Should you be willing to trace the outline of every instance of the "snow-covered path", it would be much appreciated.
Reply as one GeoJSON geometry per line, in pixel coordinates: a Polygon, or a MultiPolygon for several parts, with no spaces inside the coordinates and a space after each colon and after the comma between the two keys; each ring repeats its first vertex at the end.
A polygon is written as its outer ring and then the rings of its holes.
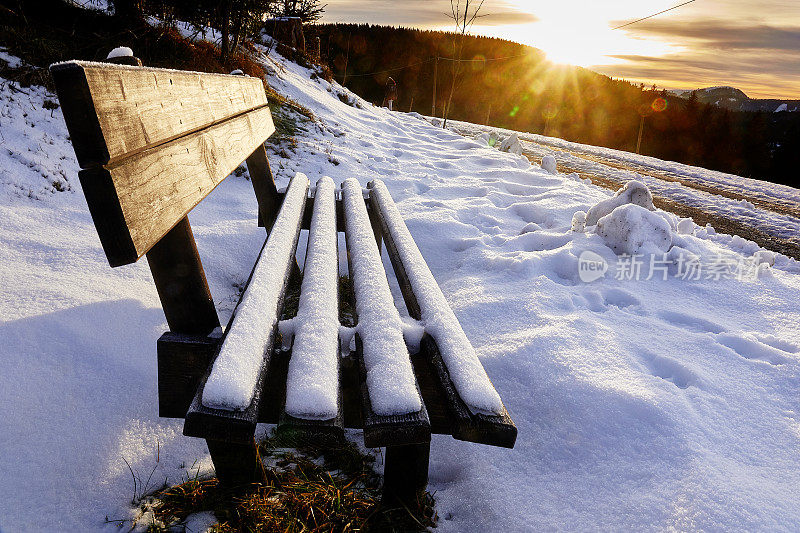
{"type": "MultiPolygon", "coordinates": [[[[501,153],[410,115],[382,110],[274,55],[266,61],[272,86],[313,111],[318,120],[284,147],[290,158],[270,157],[280,187],[298,170],[313,180],[327,174],[338,184],[353,176],[363,184],[380,177],[386,184],[421,251],[520,431],[514,450],[485,447],[437,435],[432,442],[430,481],[440,519],[437,531],[732,530],[793,531],[800,528],[800,280],[798,263],[781,255],[756,278],[683,279],[670,270],[668,278],[630,279],[609,275],[585,284],[579,274],[579,258],[588,251],[612,265],[621,260],[595,231],[571,231],[572,215],[610,197],[606,190],[563,175],[551,175],[522,157],[501,153]]],[[[143,479],[174,482],[210,468],[203,442],[181,436],[181,422],[157,417],[155,341],[167,327],[145,262],[112,270],[106,263],[75,176],[77,170],[60,114],[41,109],[49,94],[34,88],[22,95],[0,85],[0,116],[4,141],[0,156],[0,432],[0,530],[67,531],[118,530],[103,519],[133,518],[131,469],[143,479]]],[[[190,216],[209,281],[224,324],[262,243],[251,184],[232,175],[190,216]]],[[[685,223],[686,232],[673,238],[702,259],[745,260],[760,252],[755,244],[685,223]]],[[[403,302],[395,280],[390,278],[395,302],[403,302]]]]}
{"type": "MultiPolygon", "coordinates": [[[[535,134],[515,132],[519,137],[525,154],[537,161],[547,154],[555,156],[560,167],[566,172],[576,172],[616,188],[633,179],[646,183],[655,196],[699,210],[713,218],[735,221],[764,235],[761,244],[767,246],[773,238],[776,249],[787,248],[800,257],[800,190],[788,186],[761,181],[611,149],[580,144],[535,134]]],[[[463,134],[473,136],[481,132],[498,131],[507,136],[511,131],[454,121],[452,129],[463,134]]]]}

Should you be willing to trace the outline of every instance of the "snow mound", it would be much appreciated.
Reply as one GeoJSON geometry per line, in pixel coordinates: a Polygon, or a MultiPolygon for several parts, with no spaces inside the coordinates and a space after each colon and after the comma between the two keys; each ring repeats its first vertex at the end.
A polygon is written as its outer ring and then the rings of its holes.
{"type": "Polygon", "coordinates": [[[119,57],[133,57],[134,55],[132,49],[124,46],[120,46],[115,48],[109,52],[106,59],[111,59],[119,57]]]}
{"type": "Polygon", "coordinates": [[[632,180],[625,184],[625,186],[618,190],[613,197],[602,201],[594,206],[587,212],[586,221],[586,226],[591,226],[597,224],[599,219],[609,214],[617,207],[627,204],[634,204],[651,211],[655,210],[651,193],[647,186],[637,180],[632,180]]]}
{"type": "Polygon", "coordinates": [[[511,153],[518,155],[522,155],[522,147],[517,134],[513,133],[503,141],[499,147],[500,151],[511,153]]]}
{"type": "Polygon", "coordinates": [[[485,132],[476,136],[475,139],[482,144],[494,148],[500,141],[498,134],[494,132],[485,132]]]}
{"type": "Polygon", "coordinates": [[[543,156],[541,165],[544,170],[551,174],[557,174],[557,165],[555,157],[550,154],[546,154],[548,155],[543,156]]]}
{"type": "Polygon", "coordinates": [[[657,213],[635,204],[627,204],[618,207],[598,221],[596,231],[602,238],[606,245],[619,254],[662,253],[668,251],[672,244],[672,230],[668,222],[657,213]]]}
{"type": "Polygon", "coordinates": [[[496,132],[490,131],[492,132],[482,132],[474,138],[481,144],[492,148],[496,148],[501,151],[518,155],[522,155],[523,149],[517,133],[513,133],[504,139],[502,141],[499,134],[496,132]]]}
{"type": "Polygon", "coordinates": [[[586,212],[582,211],[577,211],[573,216],[571,226],[572,231],[581,233],[585,231],[586,216],[586,212]]]}
{"type": "Polygon", "coordinates": [[[695,224],[691,218],[682,218],[677,225],[677,233],[682,234],[686,234],[686,235],[694,233],[695,224]]]}
{"type": "Polygon", "coordinates": [[[776,258],[776,253],[772,251],[766,250],[758,250],[753,256],[753,258],[758,265],[764,263],[770,266],[774,266],[776,258]]]}

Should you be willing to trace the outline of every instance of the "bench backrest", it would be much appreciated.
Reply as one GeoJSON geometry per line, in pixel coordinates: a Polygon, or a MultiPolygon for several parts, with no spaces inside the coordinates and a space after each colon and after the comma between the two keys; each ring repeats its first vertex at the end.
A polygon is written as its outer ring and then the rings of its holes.
{"type": "Polygon", "coordinates": [[[76,61],[53,65],[51,69],[66,122],[81,170],[80,177],[89,207],[109,263],[115,266],[134,262],[147,252],[243,161],[254,153],[273,132],[274,128],[262,81],[257,78],[76,61]]]}

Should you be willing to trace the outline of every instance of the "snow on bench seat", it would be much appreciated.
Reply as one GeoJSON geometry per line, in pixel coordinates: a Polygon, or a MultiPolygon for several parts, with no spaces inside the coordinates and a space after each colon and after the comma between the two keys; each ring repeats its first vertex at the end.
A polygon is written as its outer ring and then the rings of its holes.
{"type": "Polygon", "coordinates": [[[366,372],[366,382],[372,411],[380,417],[420,412],[423,408],[408,351],[403,336],[403,324],[391,293],[374,234],[368,216],[361,186],[357,180],[350,178],[342,184],[347,244],[358,319],[357,332],[363,347],[363,361],[366,372]]]}
{"type": "Polygon", "coordinates": [[[250,282],[236,312],[202,392],[202,406],[214,409],[233,411],[243,411],[251,405],[261,376],[265,358],[273,340],[273,331],[279,317],[278,307],[296,248],[300,225],[306,201],[309,182],[305,175],[298,173],[292,180],[277,218],[252,274],[250,282]]]}
{"type": "Polygon", "coordinates": [[[473,414],[498,415],[506,412],[501,399],[488,377],[471,344],[428,267],[387,189],[382,181],[376,180],[370,184],[370,197],[379,212],[393,243],[396,248],[420,310],[420,318],[426,333],[434,339],[458,394],[473,414]]]}
{"type": "Polygon", "coordinates": [[[339,340],[338,297],[338,262],[335,193],[335,184],[331,178],[323,177],[317,183],[306,258],[297,315],[293,321],[295,335],[288,369],[285,411],[287,415],[300,419],[315,420],[329,420],[337,418],[339,411],[339,340]]]}

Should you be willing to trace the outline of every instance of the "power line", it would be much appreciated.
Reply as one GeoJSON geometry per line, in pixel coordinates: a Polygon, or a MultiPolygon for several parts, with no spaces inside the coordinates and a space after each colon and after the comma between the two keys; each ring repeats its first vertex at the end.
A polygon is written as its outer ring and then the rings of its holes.
{"type": "Polygon", "coordinates": [[[348,75],[349,78],[356,77],[362,77],[373,76],[379,74],[387,73],[402,70],[423,64],[428,63],[434,60],[434,58],[430,58],[419,62],[400,67],[379,71],[374,72],[370,73],[360,74],[353,75],[353,74],[348,75]]]}
{"type": "Polygon", "coordinates": [[[366,77],[386,73],[398,71],[413,67],[439,59],[438,60],[464,63],[477,62],[487,62],[505,60],[522,57],[529,54],[527,53],[515,55],[496,58],[462,59],[458,59],[445,57],[434,57],[401,67],[357,75],[348,74],[347,78],[358,77],[366,77]]]}
{"type": "Polygon", "coordinates": [[[664,10],[658,12],[629,22],[610,29],[612,30],[617,30],[654,17],[667,12],[678,8],[696,1],[697,0],[690,0],[664,10]]]}
{"type": "Polygon", "coordinates": [[[528,55],[528,51],[526,53],[515,55],[496,58],[490,58],[468,59],[459,59],[443,57],[439,57],[440,60],[443,60],[455,62],[485,62],[505,60],[510,59],[522,57],[528,55]]]}

